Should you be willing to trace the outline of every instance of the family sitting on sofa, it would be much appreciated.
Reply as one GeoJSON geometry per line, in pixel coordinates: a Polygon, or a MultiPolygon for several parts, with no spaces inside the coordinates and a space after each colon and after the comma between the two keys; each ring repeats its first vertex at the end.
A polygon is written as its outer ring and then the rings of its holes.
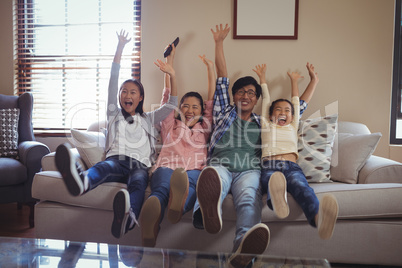
{"type": "Polygon", "coordinates": [[[158,60],[155,64],[165,75],[165,87],[161,108],[151,112],[143,112],[144,88],[138,80],[127,79],[118,89],[118,83],[121,55],[126,44],[131,40],[125,30],[117,34],[119,40],[112,66],[108,93],[107,130],[104,160],[85,170],[72,153],[68,144],[63,144],[58,147],[55,154],[56,164],[70,193],[75,196],[79,196],[106,182],[125,182],[128,190],[121,190],[115,195],[113,203],[114,217],[111,228],[112,235],[119,238],[138,224],[141,229],[142,245],[154,248],[166,207],[168,220],[172,223],[178,223],[184,213],[193,210],[193,226],[213,234],[218,233],[222,228],[222,202],[228,194],[232,194],[237,217],[236,230],[232,255],[228,261],[233,267],[245,267],[251,262],[256,254],[262,254],[269,244],[270,234],[268,226],[261,223],[262,195],[267,194],[267,204],[279,218],[286,218],[289,214],[286,192],[290,193],[302,209],[310,225],[317,228],[319,236],[323,239],[331,239],[338,214],[338,202],[332,194],[325,194],[320,203],[297,162],[298,156],[298,130],[299,120],[314,92],[319,79],[312,64],[306,63],[311,81],[299,99],[298,81],[301,77],[300,73],[294,72],[288,73],[291,83],[291,101],[280,98],[271,104],[266,79],[266,64],[258,65],[253,71],[259,76],[260,84],[251,75],[237,79],[232,88],[233,106],[230,102],[228,74],[224,54],[223,43],[230,30],[228,26],[217,25],[215,30],[211,30],[215,43],[215,55],[216,77],[213,62],[204,56],[199,56],[207,68],[208,80],[208,98],[204,103],[201,95],[196,92],[187,92],[178,105],[176,75],[173,63],[176,47],[171,43],[171,52],[165,62],[158,60]],[[252,112],[261,94],[263,98],[261,117],[252,112]],[[156,149],[156,137],[159,130],[163,141],[159,156],[156,149]],[[151,166],[153,171],[150,179],[151,195],[144,201],[151,166]],[[241,253],[248,253],[245,258],[241,253]],[[179,115],[175,115],[179,107],[179,115]]]}

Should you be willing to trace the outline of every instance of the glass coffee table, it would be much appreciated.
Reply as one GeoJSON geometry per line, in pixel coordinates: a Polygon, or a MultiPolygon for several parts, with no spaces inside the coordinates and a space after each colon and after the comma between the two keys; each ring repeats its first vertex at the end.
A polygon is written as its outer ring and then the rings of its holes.
{"type": "MultiPolygon", "coordinates": [[[[0,267],[38,267],[42,268],[47,267],[51,268],[56,267],[94,267],[105,268],[130,267],[149,268],[147,267],[180,268],[202,267],[211,268],[230,267],[227,262],[230,255],[229,253],[218,253],[187,251],[166,249],[148,248],[114,245],[99,243],[86,243],[47,239],[38,239],[18,238],[0,237],[0,267]]],[[[330,267],[329,261],[322,259],[282,258],[264,255],[256,257],[253,265],[248,267],[266,268],[271,267],[330,267]]]]}

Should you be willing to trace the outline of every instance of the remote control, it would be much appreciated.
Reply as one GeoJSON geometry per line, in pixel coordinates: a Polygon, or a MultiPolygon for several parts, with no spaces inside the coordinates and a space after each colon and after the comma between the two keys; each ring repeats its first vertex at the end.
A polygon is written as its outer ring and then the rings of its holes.
{"type": "Polygon", "coordinates": [[[164,52],[164,56],[165,58],[170,55],[171,51],[172,51],[172,47],[171,44],[175,44],[174,45],[176,48],[179,42],[179,37],[177,37],[166,49],[164,52]]]}

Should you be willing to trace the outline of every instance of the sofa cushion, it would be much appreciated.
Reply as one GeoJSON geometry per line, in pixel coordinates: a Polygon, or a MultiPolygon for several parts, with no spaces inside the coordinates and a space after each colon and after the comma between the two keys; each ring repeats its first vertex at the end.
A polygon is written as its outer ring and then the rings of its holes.
{"type": "MultiPolygon", "coordinates": [[[[51,152],[43,157],[41,161],[42,167],[42,171],[57,171],[57,168],[55,162],[55,152],[51,152]]],[[[80,156],[77,149],[75,148],[70,149],[75,157],[80,157],[80,156]]]]}
{"type": "Polygon", "coordinates": [[[80,131],[75,129],[71,129],[72,139],[73,137],[73,143],[76,147],[81,157],[85,164],[89,168],[95,164],[105,159],[104,158],[105,136],[103,133],[95,131],[80,131]]]}
{"type": "Polygon", "coordinates": [[[83,195],[77,197],[70,195],[63,181],[59,172],[55,171],[44,171],[36,174],[32,188],[32,196],[40,200],[45,200],[62,203],[75,206],[90,207],[106,210],[113,210],[112,205],[115,194],[122,188],[126,188],[126,184],[116,182],[104,183],[83,195]]]}
{"type": "Polygon", "coordinates": [[[5,158],[0,158],[0,186],[4,186],[15,185],[23,183],[27,180],[27,170],[25,166],[19,161],[15,159],[11,158],[7,158],[3,157],[5,158]]]}
{"type": "Polygon", "coordinates": [[[330,164],[332,152],[332,148],[335,136],[338,114],[300,121],[299,131],[298,132],[299,136],[298,143],[299,158],[297,162],[302,169],[308,182],[331,182],[330,177],[330,164]]]}
{"type": "MultiPolygon", "coordinates": [[[[336,197],[339,207],[339,214],[338,219],[369,219],[392,218],[398,218],[402,217],[402,202],[394,202],[401,199],[402,193],[402,184],[394,183],[362,184],[348,184],[335,182],[330,184],[316,183],[310,184],[319,199],[326,193],[331,193],[336,197]]],[[[307,221],[302,209],[288,193],[288,200],[290,211],[289,216],[282,220],[278,219],[272,210],[269,209],[266,204],[266,194],[263,199],[264,204],[262,214],[262,222],[287,221],[307,221]]]]}
{"type": "Polygon", "coordinates": [[[339,133],[334,144],[334,153],[332,157],[330,171],[332,180],[347,183],[357,183],[358,174],[368,159],[374,151],[381,137],[381,133],[365,134],[356,135],[345,133],[339,133]]]}
{"type": "MultiPolygon", "coordinates": [[[[337,198],[339,206],[339,219],[374,219],[386,217],[402,217],[402,202],[394,202],[394,200],[399,200],[402,195],[402,184],[392,183],[364,184],[348,184],[335,182],[333,183],[311,183],[310,185],[320,199],[324,193],[331,193],[337,198]]],[[[69,194],[62,180],[59,172],[53,171],[46,171],[35,174],[34,183],[32,189],[32,194],[34,198],[67,204],[72,206],[89,207],[105,210],[113,210],[112,205],[115,194],[121,189],[127,186],[121,183],[105,183],[100,185],[91,191],[79,197],[75,197],[69,194]]],[[[290,215],[284,219],[278,219],[273,211],[268,208],[266,204],[266,194],[262,199],[263,204],[262,217],[262,222],[293,221],[307,221],[300,207],[288,193],[288,201],[290,209],[290,215]]],[[[223,212],[222,217],[223,221],[236,221],[236,213],[234,209],[232,195],[229,193],[223,202],[222,207],[223,212]]],[[[183,217],[191,219],[192,211],[190,211],[183,217]]],[[[149,186],[146,191],[145,199],[149,196],[150,192],[149,186]]]]}
{"type": "Polygon", "coordinates": [[[364,184],[375,183],[402,183],[402,163],[393,160],[378,156],[372,155],[366,162],[362,169],[360,170],[359,174],[358,183],[364,184]]]}
{"type": "Polygon", "coordinates": [[[19,136],[18,131],[18,127],[20,110],[17,108],[11,108],[9,109],[0,109],[0,157],[17,157],[18,153],[18,138],[19,136]]]}

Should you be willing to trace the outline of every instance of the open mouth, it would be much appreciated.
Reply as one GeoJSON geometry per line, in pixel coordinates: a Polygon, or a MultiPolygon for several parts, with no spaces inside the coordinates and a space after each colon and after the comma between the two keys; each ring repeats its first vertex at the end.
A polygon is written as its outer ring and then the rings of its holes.
{"type": "Polygon", "coordinates": [[[284,125],[286,122],[286,116],[279,116],[278,119],[278,124],[280,125],[284,125]]]}
{"type": "Polygon", "coordinates": [[[190,121],[194,120],[194,116],[190,115],[185,115],[186,122],[192,122],[190,121]]]}
{"type": "Polygon", "coordinates": [[[133,104],[133,102],[127,101],[123,103],[126,105],[124,106],[131,107],[133,104]]]}

